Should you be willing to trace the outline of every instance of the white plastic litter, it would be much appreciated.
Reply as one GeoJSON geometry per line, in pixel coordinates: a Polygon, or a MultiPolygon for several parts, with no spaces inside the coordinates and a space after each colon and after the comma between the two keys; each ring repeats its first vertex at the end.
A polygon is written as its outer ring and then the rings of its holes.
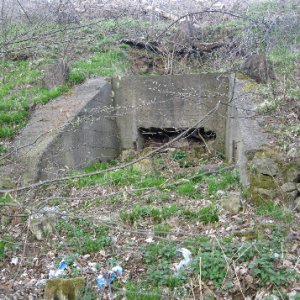
{"type": "Polygon", "coordinates": [[[105,270],[102,271],[102,274],[99,275],[96,280],[98,288],[104,288],[108,286],[117,278],[121,277],[123,273],[123,270],[121,266],[117,265],[110,270],[109,271],[105,270]]]}
{"type": "Polygon", "coordinates": [[[62,260],[59,264],[58,268],[55,270],[50,270],[49,275],[49,279],[56,278],[64,274],[64,270],[67,268],[67,264],[66,264],[65,260],[62,260]]]}
{"type": "Polygon", "coordinates": [[[183,259],[178,263],[174,264],[174,268],[176,272],[177,272],[184,267],[186,267],[191,262],[192,258],[192,254],[188,249],[184,248],[180,248],[178,251],[182,253],[183,257],[183,259]]]}

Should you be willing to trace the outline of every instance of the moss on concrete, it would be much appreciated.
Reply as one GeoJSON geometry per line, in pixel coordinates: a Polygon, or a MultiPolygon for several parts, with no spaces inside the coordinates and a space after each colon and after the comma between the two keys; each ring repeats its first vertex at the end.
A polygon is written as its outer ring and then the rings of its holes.
{"type": "Polygon", "coordinates": [[[251,160],[249,162],[249,173],[250,183],[248,192],[250,195],[250,197],[254,204],[258,204],[262,201],[270,200],[274,200],[275,197],[279,197],[283,202],[288,201],[289,197],[285,194],[283,194],[280,188],[283,183],[292,181],[296,178],[299,173],[299,166],[294,162],[286,162],[284,154],[281,153],[278,148],[274,147],[267,146],[263,146],[260,150],[257,151],[252,159],[271,159],[278,168],[280,170],[276,176],[270,176],[259,173],[255,167],[255,165],[252,165],[251,160]]]}
{"type": "Polygon", "coordinates": [[[80,291],[84,288],[85,282],[84,278],[80,277],[76,277],[76,278],[69,279],[65,279],[59,278],[51,279],[47,281],[44,295],[44,299],[47,300],[55,300],[53,299],[62,300],[66,300],[64,299],[73,300],[79,300],[80,298],[80,291]]]}

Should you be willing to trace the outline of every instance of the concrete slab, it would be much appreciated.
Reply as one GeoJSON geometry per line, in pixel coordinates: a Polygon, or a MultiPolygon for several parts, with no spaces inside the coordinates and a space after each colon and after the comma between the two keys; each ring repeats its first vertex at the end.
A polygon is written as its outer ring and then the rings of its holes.
{"type": "Polygon", "coordinates": [[[97,161],[101,161],[115,158],[119,152],[119,139],[115,121],[111,114],[111,86],[107,81],[98,78],[96,79],[91,79],[82,85],[76,87],[72,90],[70,95],[62,96],[57,98],[36,111],[33,115],[29,123],[22,131],[17,138],[14,144],[15,148],[20,149],[17,153],[17,157],[21,171],[22,177],[22,182],[25,183],[57,177],[62,173],[69,169],[79,169],[97,161]]]}

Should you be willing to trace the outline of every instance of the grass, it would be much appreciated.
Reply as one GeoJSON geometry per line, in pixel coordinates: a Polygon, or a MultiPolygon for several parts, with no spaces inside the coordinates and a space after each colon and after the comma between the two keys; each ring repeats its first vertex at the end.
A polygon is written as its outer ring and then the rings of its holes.
{"type": "Polygon", "coordinates": [[[171,205],[169,205],[161,206],[161,208],[146,206],[135,205],[130,211],[126,211],[122,210],[119,215],[121,220],[125,223],[128,223],[132,225],[139,221],[139,220],[148,218],[153,220],[154,222],[159,223],[173,216],[181,214],[180,213],[180,208],[175,204],[171,205]]]}
{"type": "Polygon", "coordinates": [[[128,66],[128,62],[122,50],[110,50],[108,51],[103,51],[95,52],[93,56],[88,59],[83,60],[79,60],[73,63],[70,75],[70,82],[77,84],[85,80],[85,78],[96,76],[111,76],[125,73],[128,66]]]}
{"type": "Polygon", "coordinates": [[[225,171],[221,172],[217,175],[213,175],[205,177],[204,180],[206,182],[207,186],[207,191],[209,195],[213,195],[219,190],[227,190],[231,188],[237,187],[239,183],[239,176],[237,172],[237,170],[234,170],[230,172],[225,171]]]}
{"type": "Polygon", "coordinates": [[[273,219],[278,221],[282,221],[290,223],[292,222],[294,218],[293,213],[285,208],[281,205],[277,204],[272,201],[268,201],[266,202],[260,202],[257,207],[256,211],[257,215],[269,217],[273,219]]]}

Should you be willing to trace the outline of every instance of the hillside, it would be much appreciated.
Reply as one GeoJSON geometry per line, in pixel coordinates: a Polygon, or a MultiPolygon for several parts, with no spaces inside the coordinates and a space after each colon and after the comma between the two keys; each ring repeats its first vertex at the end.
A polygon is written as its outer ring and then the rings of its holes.
{"type": "MultiPolygon", "coordinates": [[[[239,1],[110,1],[0,1],[0,195],[0,267],[0,299],[275,299],[300,299],[300,76],[300,6],[297,0],[239,1]],[[251,95],[254,106],[251,110],[263,133],[269,136],[269,144],[252,155],[248,165],[250,185],[241,184],[238,161],[228,161],[225,154],[213,148],[214,132],[207,133],[202,126],[191,143],[195,128],[167,129],[162,134],[159,128],[142,128],[145,140],[141,148],[124,150],[113,160],[102,160],[75,170],[63,167],[54,179],[25,183],[20,171],[20,153],[26,149],[15,147],[15,141],[37,113],[56,99],[72,97],[78,87],[91,78],[101,77],[108,81],[126,76],[162,76],[199,73],[235,74],[236,80],[245,80],[244,92],[251,95]],[[115,266],[122,266],[122,272],[112,271],[115,266]]],[[[192,99],[193,90],[183,95],[174,94],[174,98],[192,99]]],[[[135,107],[128,106],[122,109],[130,111],[135,107]]],[[[76,129],[80,122],[71,124],[76,129]]]]}

